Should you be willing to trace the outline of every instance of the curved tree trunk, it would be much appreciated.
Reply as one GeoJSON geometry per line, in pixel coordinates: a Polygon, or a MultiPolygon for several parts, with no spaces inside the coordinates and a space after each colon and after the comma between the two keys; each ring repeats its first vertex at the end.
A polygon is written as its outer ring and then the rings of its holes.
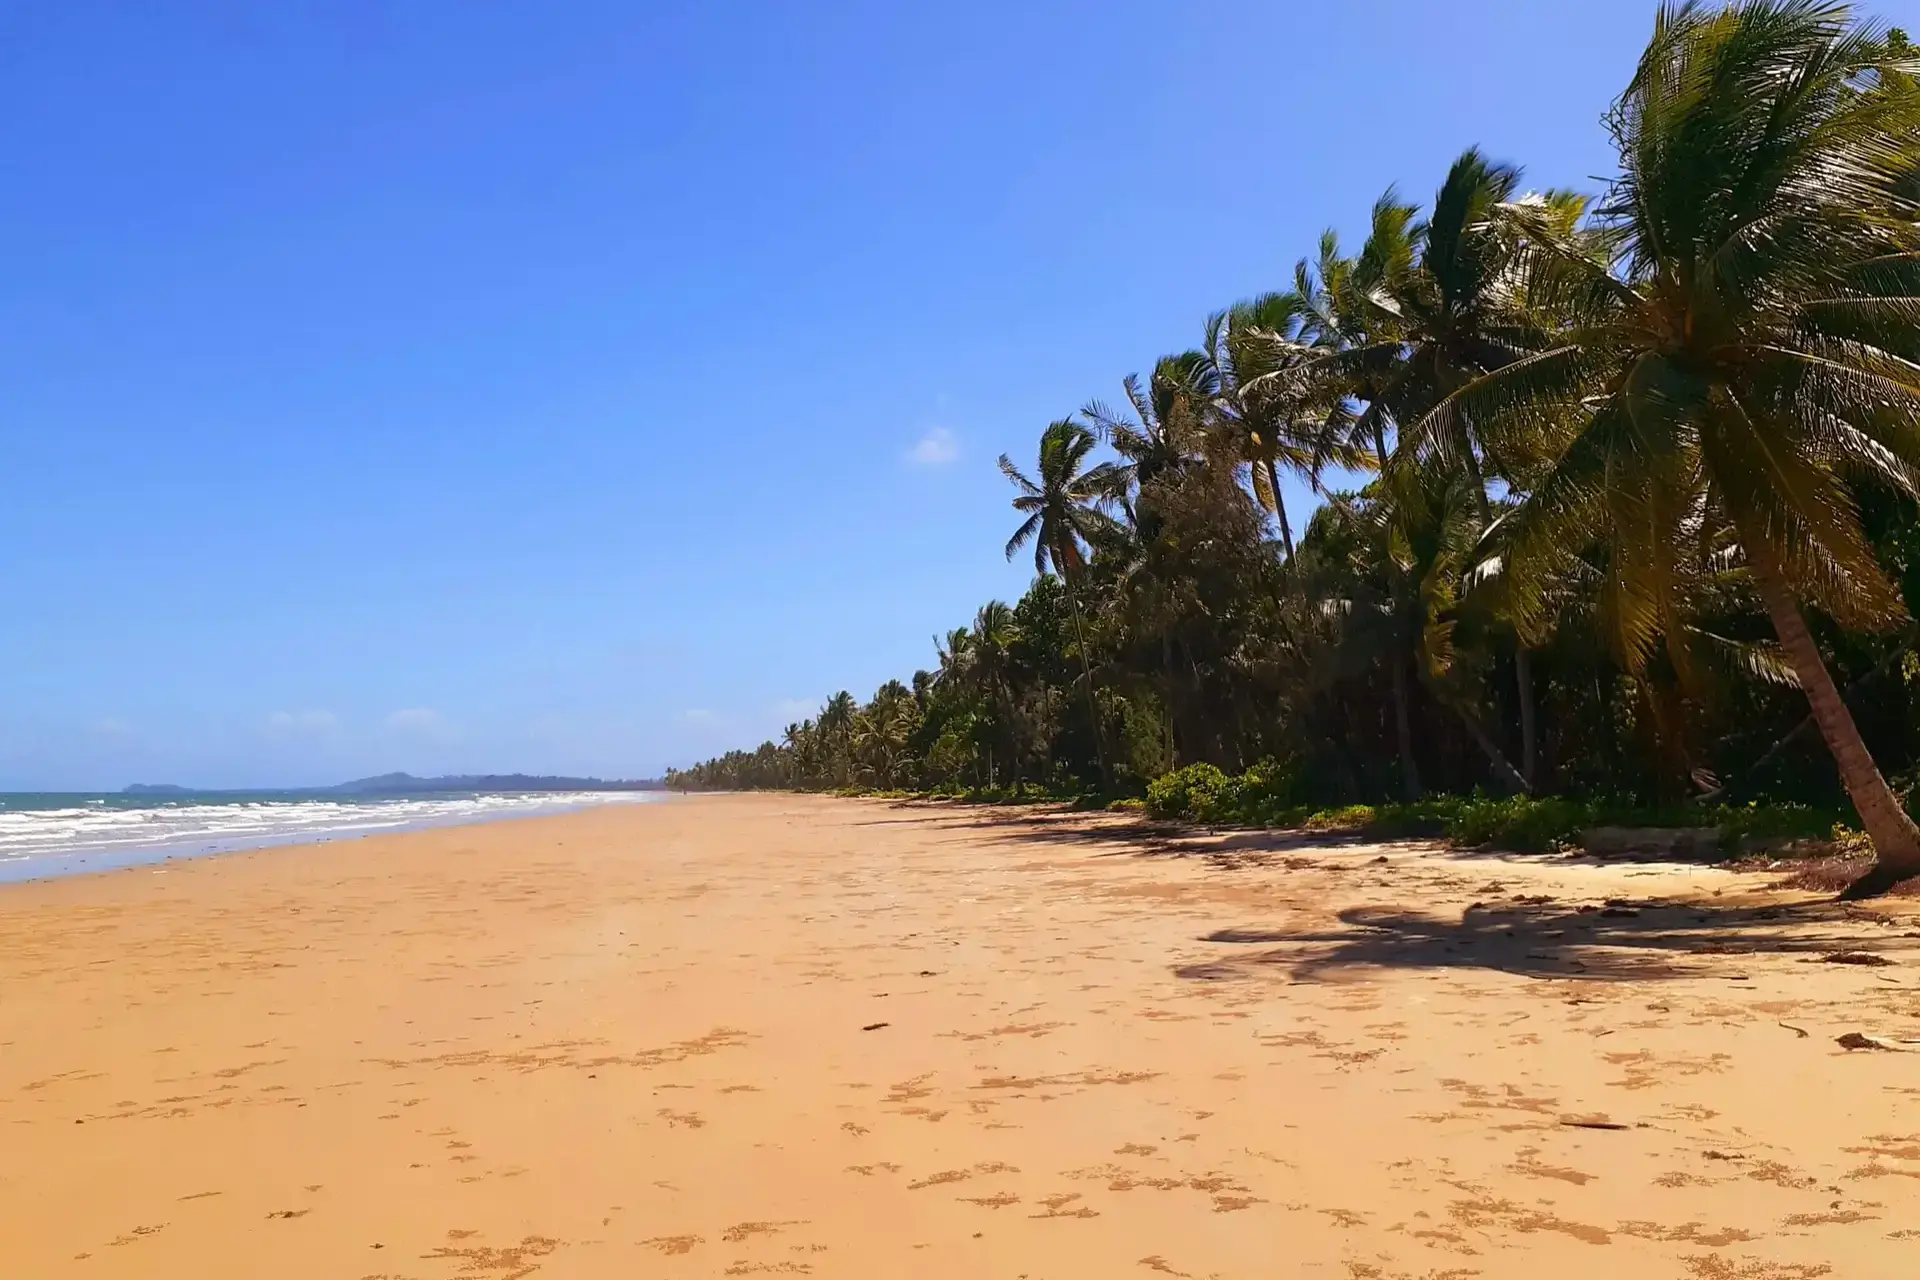
{"type": "Polygon", "coordinates": [[[1892,791],[1869,752],[1801,614],[1791,589],[1770,553],[1758,539],[1745,539],[1753,576],[1783,648],[1792,664],[1847,791],[1876,849],[1876,861],[1868,873],[1846,891],[1846,897],[1863,897],[1881,893],[1900,881],[1920,874],[1920,831],[1892,791]]]}
{"type": "Polygon", "coordinates": [[[1457,704],[1448,703],[1488,760],[1498,778],[1514,788],[1517,794],[1525,795],[1531,793],[1528,782],[1504,755],[1490,735],[1468,709],[1457,704]]]}
{"type": "MultiPolygon", "coordinates": [[[[1716,790],[1699,796],[1700,802],[1707,803],[1726,797],[1735,798],[1745,796],[1770,763],[1815,725],[1815,718],[1809,713],[1747,768],[1737,782],[1724,784],[1716,790]]],[[[1899,641],[1870,669],[1851,683],[1842,693],[1843,699],[1850,699],[1867,684],[1882,675],[1907,654],[1920,640],[1920,624],[1908,628],[1899,641]]]]}
{"type": "Polygon", "coordinates": [[[1281,490],[1277,467],[1273,459],[1267,458],[1264,463],[1273,497],[1276,516],[1289,562],[1293,560],[1295,553],[1295,543],[1281,490]]]}

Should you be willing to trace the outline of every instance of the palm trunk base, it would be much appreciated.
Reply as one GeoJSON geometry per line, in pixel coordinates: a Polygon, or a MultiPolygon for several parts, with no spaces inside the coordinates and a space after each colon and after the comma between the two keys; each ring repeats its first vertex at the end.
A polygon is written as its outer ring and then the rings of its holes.
{"type": "Polygon", "coordinates": [[[1862,875],[1846,887],[1839,896],[1842,901],[1856,901],[1882,896],[1904,883],[1920,877],[1920,869],[1909,867],[1904,868],[1881,861],[1874,864],[1862,875]]]}

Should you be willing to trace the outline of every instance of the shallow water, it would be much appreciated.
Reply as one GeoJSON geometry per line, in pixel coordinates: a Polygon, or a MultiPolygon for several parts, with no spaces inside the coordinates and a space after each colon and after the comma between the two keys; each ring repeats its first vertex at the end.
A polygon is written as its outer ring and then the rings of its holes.
{"type": "Polygon", "coordinates": [[[643,803],[664,798],[660,792],[448,793],[414,796],[347,797],[295,792],[251,792],[153,796],[90,793],[0,793],[0,883],[104,870],[277,844],[336,839],[409,829],[560,812],[606,803],[643,803]]]}

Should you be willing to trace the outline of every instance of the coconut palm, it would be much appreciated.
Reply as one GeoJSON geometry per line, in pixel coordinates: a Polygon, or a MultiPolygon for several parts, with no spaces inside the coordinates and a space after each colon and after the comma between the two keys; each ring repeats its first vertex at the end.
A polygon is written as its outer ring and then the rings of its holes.
{"type": "MultiPolygon", "coordinates": [[[[1104,785],[1111,786],[1077,583],[1087,562],[1086,547],[1120,532],[1105,508],[1124,490],[1125,474],[1120,465],[1109,462],[1086,467],[1096,442],[1090,429],[1068,419],[1051,423],[1041,434],[1036,479],[1028,478],[1002,453],[998,466],[1019,492],[1012,502],[1016,510],[1028,516],[1006,543],[1005,554],[1010,561],[1026,544],[1033,544],[1036,573],[1056,572],[1065,584],[1075,623],[1075,634],[1087,687],[1087,698],[1104,785]]],[[[1137,390],[1130,378],[1129,393],[1137,390]]]]}
{"type": "Polygon", "coordinates": [[[1136,490],[1164,478],[1176,478],[1201,458],[1205,450],[1206,415],[1211,401],[1218,393],[1217,371],[1205,352],[1192,351],[1160,358],[1144,388],[1137,374],[1128,374],[1122,384],[1133,417],[1117,414],[1097,398],[1083,407],[1082,414],[1099,439],[1106,441],[1124,461],[1104,473],[1123,501],[1129,489],[1136,490]]]}
{"type": "Polygon", "coordinates": [[[1214,387],[1207,438],[1226,461],[1248,466],[1251,489],[1257,502],[1275,518],[1289,562],[1298,552],[1281,485],[1281,468],[1306,477],[1311,489],[1319,492],[1321,476],[1329,466],[1360,463],[1349,442],[1354,429],[1350,399],[1343,390],[1330,396],[1305,387],[1272,383],[1268,394],[1245,394],[1245,380],[1276,369],[1276,360],[1297,364],[1307,353],[1293,346],[1277,347],[1267,337],[1296,327],[1301,304],[1292,294],[1273,294],[1213,315],[1207,322],[1204,351],[1211,368],[1202,384],[1214,387]]]}
{"type": "Polygon", "coordinates": [[[1721,528],[1735,530],[1747,570],[1878,854],[1876,866],[1853,890],[1864,894],[1920,872],[1920,832],[1887,784],[1840,695],[1801,610],[1804,602],[1858,628],[1885,628],[1905,615],[1901,600],[1877,562],[1857,515],[1862,483],[1920,494],[1920,238],[1906,186],[1920,160],[1920,92],[1874,73],[1889,60],[1888,43],[1841,4],[1791,0],[1752,0],[1722,11],[1690,3],[1661,9],[1652,42],[1610,120],[1623,167],[1598,227],[1614,254],[1605,263],[1544,217],[1526,227],[1531,284],[1566,308],[1574,323],[1558,345],[1485,374],[1449,394],[1420,424],[1424,437],[1441,441],[1473,422],[1495,449],[1552,459],[1514,520],[1512,595],[1523,614],[1540,612],[1525,583],[1566,545],[1598,533],[1608,542],[1616,648],[1632,666],[1664,642],[1684,664],[1685,566],[1721,528]]]}
{"type": "Polygon", "coordinates": [[[1241,321],[1234,349],[1242,398],[1255,406],[1274,399],[1285,407],[1307,402],[1353,403],[1358,411],[1349,421],[1344,443],[1351,452],[1370,451],[1373,466],[1385,471],[1400,397],[1394,393],[1407,368],[1406,328],[1398,295],[1407,289],[1417,250],[1416,211],[1389,188],[1373,206],[1368,237],[1358,255],[1343,258],[1337,233],[1323,232],[1315,261],[1303,258],[1295,266],[1293,288],[1237,306],[1241,321]]]}
{"type": "Polygon", "coordinates": [[[840,787],[852,786],[852,742],[858,706],[849,691],[842,690],[832,696],[824,706],[817,720],[819,735],[832,762],[840,787]]]}
{"type": "Polygon", "coordinates": [[[1014,646],[1020,635],[1012,607],[995,599],[979,609],[966,643],[968,677],[990,706],[994,723],[998,728],[1008,767],[1016,788],[1021,784],[1020,753],[1015,723],[1013,689],[1014,675],[1014,646]]]}

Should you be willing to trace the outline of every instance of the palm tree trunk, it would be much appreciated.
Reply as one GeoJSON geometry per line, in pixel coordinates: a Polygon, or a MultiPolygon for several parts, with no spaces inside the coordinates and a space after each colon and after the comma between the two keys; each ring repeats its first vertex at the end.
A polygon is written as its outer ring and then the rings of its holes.
{"type": "Polygon", "coordinates": [[[1845,787],[1875,847],[1876,861],[1864,877],[1848,888],[1845,897],[1862,897],[1880,894],[1902,880],[1920,874],[1920,829],[1905,811],[1872,758],[1800,612],[1791,589],[1769,550],[1760,539],[1744,539],[1755,582],[1781,643],[1794,668],[1845,787]]]}
{"type": "Polygon", "coordinates": [[[1515,670],[1521,733],[1521,760],[1520,769],[1530,793],[1537,782],[1537,735],[1533,677],[1531,667],[1531,652],[1523,642],[1516,641],[1515,670]]]}
{"type": "MultiPolygon", "coordinates": [[[[1521,739],[1521,766],[1518,771],[1524,792],[1531,794],[1535,779],[1537,747],[1534,694],[1529,650],[1516,631],[1515,675],[1521,739]]],[[[1464,454],[1477,505],[1482,537],[1492,522],[1491,502],[1488,496],[1485,475],[1477,457],[1469,445],[1464,454]]]]}
{"type": "Polygon", "coordinates": [[[1464,707],[1454,705],[1453,709],[1495,770],[1496,775],[1515,788],[1517,794],[1529,794],[1529,783],[1514,767],[1478,720],[1464,707]]]}
{"type": "MultiPolygon", "coordinates": [[[[1737,783],[1724,784],[1716,790],[1702,794],[1698,799],[1704,804],[1725,798],[1737,798],[1746,794],[1770,763],[1815,725],[1815,718],[1810,712],[1746,769],[1737,783]]],[[[1850,699],[1867,684],[1882,675],[1907,654],[1920,640],[1920,623],[1909,627],[1898,642],[1872,668],[1852,682],[1842,694],[1843,699],[1850,699]]]]}
{"type": "Polygon", "coordinates": [[[1162,699],[1166,720],[1167,767],[1169,771],[1179,768],[1179,755],[1176,737],[1175,694],[1175,679],[1170,636],[1162,629],[1159,636],[1162,650],[1162,699]]]}
{"type": "Polygon", "coordinates": [[[1020,793],[1023,780],[1021,754],[1013,711],[1011,692],[1003,680],[997,684],[998,702],[1001,709],[1009,771],[1016,799],[1020,793]]]}
{"type": "Polygon", "coordinates": [[[1530,784],[1511,763],[1485,728],[1468,708],[1447,697],[1428,679],[1427,686],[1433,698],[1454,712],[1487,759],[1499,779],[1513,787],[1517,794],[1530,794],[1530,784]]]}
{"type": "Polygon", "coordinates": [[[1112,784],[1104,747],[1104,734],[1099,714],[1092,671],[1085,638],[1081,612],[1075,587],[1072,581],[1063,577],[1074,618],[1077,642],[1087,683],[1089,709],[1095,740],[1097,761],[1101,774],[1103,788],[1111,794],[1112,784]]]}
{"type": "Polygon", "coordinates": [[[1275,512],[1280,529],[1283,543],[1289,562],[1293,560],[1295,553],[1295,546],[1293,536],[1281,491],[1279,477],[1276,464],[1272,458],[1266,458],[1264,463],[1273,497],[1275,512]]]}
{"type": "Polygon", "coordinates": [[[1390,662],[1391,669],[1396,733],[1401,764],[1403,798],[1410,803],[1418,801],[1424,793],[1414,750],[1410,714],[1410,697],[1406,678],[1405,661],[1397,657],[1390,662]]]}

